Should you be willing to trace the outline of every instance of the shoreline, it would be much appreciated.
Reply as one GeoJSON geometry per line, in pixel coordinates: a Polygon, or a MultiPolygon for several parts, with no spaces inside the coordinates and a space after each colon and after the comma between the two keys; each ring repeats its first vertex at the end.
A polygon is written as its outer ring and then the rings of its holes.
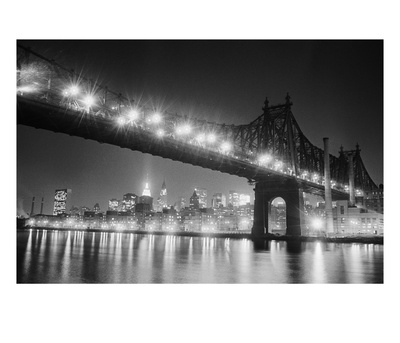
{"type": "Polygon", "coordinates": [[[46,227],[34,227],[24,226],[26,227],[17,228],[17,231],[39,230],[58,231],[68,231],[112,233],[126,233],[150,235],[171,236],[218,238],[247,239],[257,242],[264,241],[270,241],[274,240],[278,241],[303,242],[315,242],[338,243],[354,243],[375,244],[379,244],[383,245],[383,236],[351,236],[329,237],[322,236],[318,237],[304,236],[294,236],[267,234],[259,237],[255,237],[250,233],[226,233],[204,232],[171,231],[156,231],[134,230],[115,230],[109,229],[105,230],[99,229],[80,229],[70,228],[70,229],[46,227]]]}

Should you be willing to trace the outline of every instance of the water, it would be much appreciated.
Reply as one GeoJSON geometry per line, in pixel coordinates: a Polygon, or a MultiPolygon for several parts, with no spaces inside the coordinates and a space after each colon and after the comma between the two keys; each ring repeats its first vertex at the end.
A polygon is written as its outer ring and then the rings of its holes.
{"type": "Polygon", "coordinates": [[[260,246],[255,245],[250,239],[235,239],[145,235],[119,233],[37,230],[17,232],[17,283],[24,283],[230,283],[383,283],[383,245],[351,243],[293,242],[274,241],[265,242],[260,246]]]}

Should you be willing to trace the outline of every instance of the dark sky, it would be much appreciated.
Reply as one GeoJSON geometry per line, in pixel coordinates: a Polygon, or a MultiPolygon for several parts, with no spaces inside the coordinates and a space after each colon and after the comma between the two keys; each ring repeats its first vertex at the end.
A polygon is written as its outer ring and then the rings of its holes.
{"type": "MultiPolygon", "coordinates": [[[[259,116],[266,96],[271,105],[283,102],[288,91],[293,103],[292,111],[303,132],[313,144],[323,148],[323,137],[329,137],[331,153],[337,156],[341,144],[346,149],[354,149],[359,142],[364,163],[375,184],[383,183],[383,40],[341,41],[281,41],[277,40],[215,41],[117,41],[71,41],[60,40],[56,41],[18,41],[69,68],[73,68],[86,76],[97,79],[109,87],[147,105],[160,105],[166,110],[228,124],[245,124],[259,116]]],[[[72,205],[93,207],[98,201],[102,210],[106,210],[109,198],[121,199],[123,194],[131,192],[141,195],[147,173],[153,197],[157,199],[164,177],[167,185],[169,203],[173,204],[179,196],[190,197],[195,185],[208,189],[209,198],[216,192],[227,192],[232,189],[253,195],[252,188],[245,179],[104,144],[18,125],[17,130],[17,190],[18,202],[26,212],[30,211],[32,197],[36,196],[36,212],[40,211],[40,198],[45,197],[44,212],[51,215],[55,188],[72,188],[72,205]]]]}

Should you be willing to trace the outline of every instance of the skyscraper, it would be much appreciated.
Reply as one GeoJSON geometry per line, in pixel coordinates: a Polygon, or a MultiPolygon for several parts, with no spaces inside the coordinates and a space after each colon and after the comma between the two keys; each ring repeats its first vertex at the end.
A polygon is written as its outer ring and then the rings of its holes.
{"type": "Polygon", "coordinates": [[[122,211],[127,212],[132,212],[134,211],[137,200],[137,196],[135,194],[131,193],[126,193],[128,194],[123,195],[122,206],[122,211]]]}
{"type": "Polygon", "coordinates": [[[164,180],[161,189],[159,198],[157,200],[157,207],[158,207],[157,211],[162,211],[163,209],[168,207],[167,198],[167,190],[166,186],[165,179],[164,180]]]}
{"type": "Polygon", "coordinates": [[[54,204],[53,215],[57,215],[66,213],[67,203],[67,201],[70,202],[70,194],[72,193],[71,189],[60,189],[55,191],[54,204]]]}
{"type": "Polygon", "coordinates": [[[195,191],[199,199],[199,207],[202,208],[206,208],[207,206],[207,189],[200,187],[195,187],[195,191]]]}
{"type": "Polygon", "coordinates": [[[226,197],[224,194],[220,193],[215,193],[213,196],[212,201],[212,205],[211,203],[212,208],[215,208],[226,207],[226,197]]]}
{"type": "Polygon", "coordinates": [[[198,210],[200,205],[199,204],[199,198],[196,192],[197,191],[194,191],[192,196],[190,198],[190,203],[189,208],[193,210],[193,209],[197,209],[198,210]]]}
{"type": "Polygon", "coordinates": [[[238,192],[234,190],[230,190],[229,192],[228,205],[235,207],[239,207],[240,197],[239,199],[239,194],[238,192]]]}

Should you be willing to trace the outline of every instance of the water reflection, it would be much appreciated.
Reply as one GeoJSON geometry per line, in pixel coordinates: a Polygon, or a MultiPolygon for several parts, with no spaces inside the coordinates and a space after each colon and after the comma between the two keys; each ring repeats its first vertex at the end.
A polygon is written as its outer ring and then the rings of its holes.
{"type": "Polygon", "coordinates": [[[149,235],[141,235],[122,233],[93,233],[74,231],[29,230],[17,233],[17,283],[24,283],[383,283],[383,246],[371,244],[345,244],[314,242],[291,242],[277,241],[255,242],[246,239],[210,238],[149,235]]]}

